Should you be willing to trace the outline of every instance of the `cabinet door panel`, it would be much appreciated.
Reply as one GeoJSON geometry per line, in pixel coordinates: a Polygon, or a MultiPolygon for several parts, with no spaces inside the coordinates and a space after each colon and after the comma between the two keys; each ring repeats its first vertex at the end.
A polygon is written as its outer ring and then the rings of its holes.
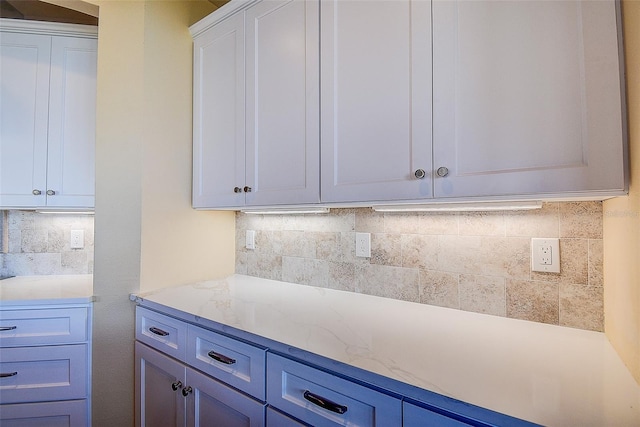
{"type": "Polygon", "coordinates": [[[189,400],[191,406],[188,412],[187,426],[192,427],[221,426],[228,427],[264,427],[265,405],[225,385],[190,368],[187,368],[187,383],[193,390],[189,400]]]}
{"type": "Polygon", "coordinates": [[[172,426],[181,427],[185,425],[185,399],[182,395],[180,389],[173,391],[172,384],[179,382],[181,387],[185,385],[185,370],[184,365],[136,341],[135,346],[135,356],[136,362],[135,371],[136,379],[135,396],[137,412],[136,419],[136,427],[145,426],[149,427],[164,426],[168,427],[172,426]]]}
{"type": "Polygon", "coordinates": [[[210,29],[194,40],[194,112],[193,135],[193,197],[192,202],[194,207],[236,207],[244,205],[244,193],[233,192],[235,187],[241,188],[245,186],[245,125],[244,44],[244,13],[238,13],[210,29]]]}
{"type": "Polygon", "coordinates": [[[246,183],[253,189],[246,196],[246,205],[289,204],[319,202],[319,32],[318,23],[319,1],[284,0],[263,2],[248,9],[246,13],[247,45],[247,129],[246,152],[247,158],[246,183]]]}
{"type": "Polygon", "coordinates": [[[622,190],[624,186],[621,97],[615,2],[548,1],[472,2],[456,2],[435,0],[433,5],[434,63],[434,167],[448,167],[449,175],[435,180],[435,197],[441,197],[552,193],[567,191],[622,190]]]}
{"type": "Polygon", "coordinates": [[[87,400],[74,400],[70,401],[50,402],[35,403],[2,405],[0,412],[0,424],[4,427],[85,427],[90,424],[88,421],[88,407],[87,400]]]}
{"type": "Polygon", "coordinates": [[[321,26],[321,46],[322,186],[322,201],[350,201],[393,200],[432,196],[431,165],[431,60],[430,2],[402,0],[396,1],[377,1],[374,8],[369,2],[332,0],[322,3],[321,26]],[[424,169],[426,177],[418,180],[414,174],[417,169],[424,169]]]}
{"type": "Polygon", "coordinates": [[[95,190],[95,136],[96,102],[97,46],[97,40],[66,37],[54,37],[52,43],[51,80],[48,149],[47,190],[53,190],[55,194],[47,197],[47,206],[62,206],[93,207],[95,190]]]}
{"type": "Polygon", "coordinates": [[[29,207],[44,206],[46,201],[47,132],[51,38],[47,36],[6,33],[0,35],[0,132],[0,207],[29,207]],[[34,195],[33,190],[39,190],[42,194],[34,195]]]}

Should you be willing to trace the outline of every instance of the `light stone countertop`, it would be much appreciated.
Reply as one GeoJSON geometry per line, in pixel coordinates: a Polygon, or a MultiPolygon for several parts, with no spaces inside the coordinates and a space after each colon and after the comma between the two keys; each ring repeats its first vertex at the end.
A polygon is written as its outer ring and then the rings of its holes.
{"type": "Polygon", "coordinates": [[[5,306],[30,305],[66,304],[87,303],[93,301],[93,275],[89,274],[80,275],[45,275],[21,276],[0,280],[0,305],[5,306]]]}
{"type": "Polygon", "coordinates": [[[550,426],[640,426],[640,388],[604,335],[600,333],[480,314],[366,295],[300,285],[234,274],[226,279],[202,282],[136,295],[138,302],[152,308],[167,308],[186,318],[182,313],[192,315],[195,321],[205,320],[316,354],[397,381],[530,421],[550,426]]]}

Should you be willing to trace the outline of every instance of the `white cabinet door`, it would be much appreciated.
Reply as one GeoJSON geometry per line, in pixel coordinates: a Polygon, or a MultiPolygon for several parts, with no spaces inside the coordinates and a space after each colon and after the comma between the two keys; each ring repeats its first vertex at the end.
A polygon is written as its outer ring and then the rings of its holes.
{"type": "Polygon", "coordinates": [[[583,1],[465,1],[433,0],[434,169],[448,167],[448,176],[435,179],[435,197],[518,195],[613,190],[622,191],[624,187],[622,103],[615,5],[613,1],[587,2],[583,1]]]}
{"type": "Polygon", "coordinates": [[[47,134],[50,56],[51,36],[8,33],[1,33],[0,38],[0,125],[0,206],[36,207],[46,205],[47,134]]]}
{"type": "Polygon", "coordinates": [[[246,195],[246,205],[265,205],[311,203],[319,201],[319,1],[279,0],[262,2],[246,10],[246,83],[247,91],[246,114],[247,121],[246,136],[246,185],[252,189],[246,195]]]}
{"type": "Polygon", "coordinates": [[[193,188],[192,203],[194,208],[213,207],[232,207],[244,205],[245,168],[245,116],[244,41],[244,12],[239,12],[208,30],[194,39],[194,112],[193,135],[193,188]]]}
{"type": "Polygon", "coordinates": [[[97,40],[93,39],[65,37],[54,37],[52,41],[51,66],[51,79],[49,107],[48,156],[47,183],[47,206],[64,207],[93,207],[95,190],[95,137],[96,103],[97,40]]]}
{"type": "Polygon", "coordinates": [[[321,102],[322,202],[340,202],[428,198],[432,196],[431,167],[431,22],[430,1],[390,0],[372,2],[333,0],[322,2],[321,25],[321,102]],[[418,180],[415,175],[418,170],[424,171],[424,177],[418,180]]]}

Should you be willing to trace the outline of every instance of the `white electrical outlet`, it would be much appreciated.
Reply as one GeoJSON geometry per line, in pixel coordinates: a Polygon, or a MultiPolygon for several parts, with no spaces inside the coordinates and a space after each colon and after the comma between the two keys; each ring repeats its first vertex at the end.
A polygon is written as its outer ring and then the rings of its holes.
{"type": "Polygon", "coordinates": [[[531,243],[531,270],[533,271],[555,273],[560,273],[560,263],[559,238],[532,238],[531,243]]]}
{"type": "Polygon", "coordinates": [[[70,239],[70,248],[73,249],[80,249],[84,248],[84,230],[71,230],[70,239]]]}
{"type": "Polygon", "coordinates": [[[255,250],[255,231],[253,230],[247,230],[246,233],[245,245],[246,249],[255,250]]]}
{"type": "Polygon", "coordinates": [[[371,257],[371,233],[356,233],[356,257],[371,257]]]}

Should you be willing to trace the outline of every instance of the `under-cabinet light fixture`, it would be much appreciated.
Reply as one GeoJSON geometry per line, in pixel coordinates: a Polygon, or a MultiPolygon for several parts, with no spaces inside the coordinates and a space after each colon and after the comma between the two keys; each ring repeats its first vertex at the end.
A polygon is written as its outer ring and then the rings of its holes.
{"type": "Polygon", "coordinates": [[[96,213],[93,211],[85,211],[63,210],[37,210],[34,212],[42,214],[67,215],[93,215],[96,213]]]}
{"type": "Polygon", "coordinates": [[[480,202],[458,203],[427,204],[374,206],[371,208],[377,212],[394,213],[411,212],[473,212],[496,211],[506,211],[527,210],[538,209],[542,208],[542,201],[516,201],[514,202],[480,202]]]}
{"type": "Polygon", "coordinates": [[[263,209],[259,209],[253,210],[251,209],[241,210],[242,213],[249,214],[276,215],[281,215],[310,214],[322,214],[329,213],[329,208],[323,207],[309,207],[305,208],[285,208],[263,209]]]}

